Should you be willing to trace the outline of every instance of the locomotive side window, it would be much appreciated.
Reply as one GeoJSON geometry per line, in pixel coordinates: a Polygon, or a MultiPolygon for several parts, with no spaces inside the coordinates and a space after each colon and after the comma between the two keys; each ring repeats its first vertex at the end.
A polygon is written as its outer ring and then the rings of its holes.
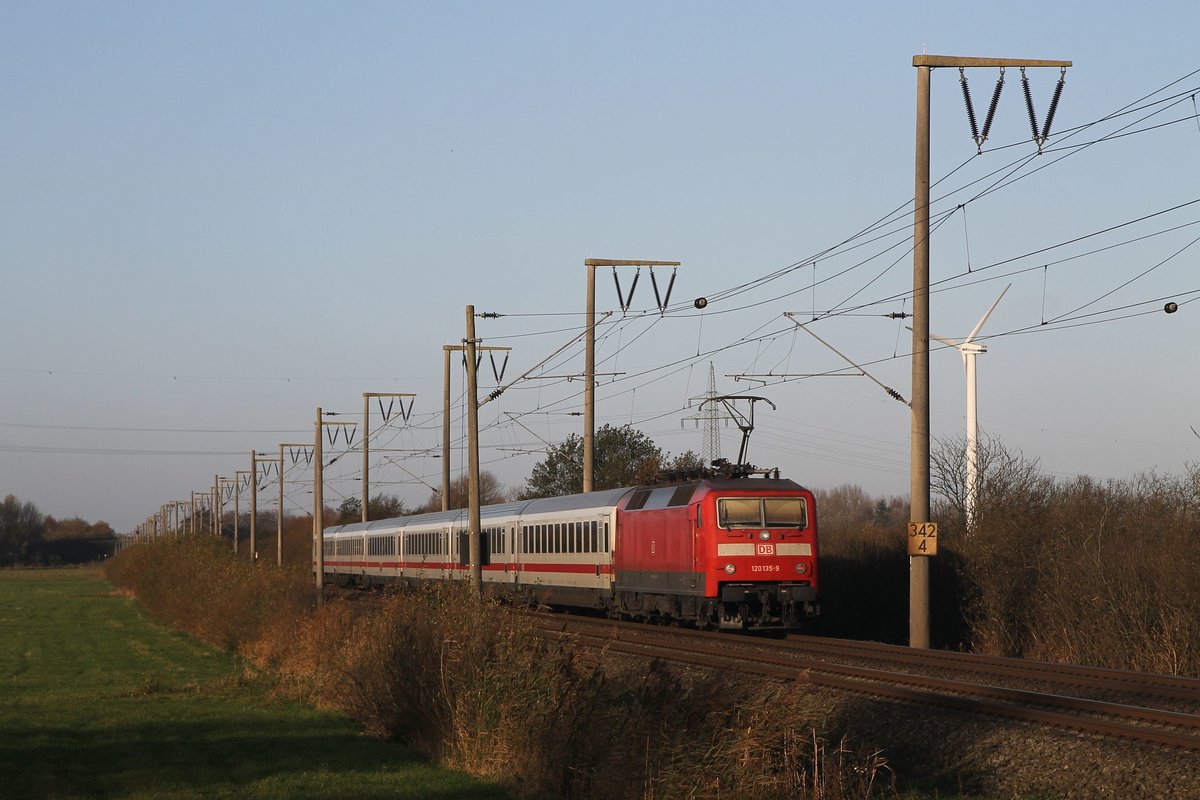
{"type": "Polygon", "coordinates": [[[626,507],[626,511],[638,510],[642,509],[645,505],[651,494],[651,489],[638,489],[632,496],[626,507]]]}
{"type": "Polygon", "coordinates": [[[671,507],[684,505],[688,504],[698,484],[692,483],[681,485],[675,489],[667,505],[671,507]]]}
{"type": "Polygon", "coordinates": [[[807,513],[806,503],[803,498],[768,498],[763,499],[766,527],[790,527],[803,528],[807,527],[807,513]]]}
{"type": "Polygon", "coordinates": [[[718,503],[719,524],[723,528],[733,528],[762,527],[761,507],[759,498],[719,498],[718,503]]]}

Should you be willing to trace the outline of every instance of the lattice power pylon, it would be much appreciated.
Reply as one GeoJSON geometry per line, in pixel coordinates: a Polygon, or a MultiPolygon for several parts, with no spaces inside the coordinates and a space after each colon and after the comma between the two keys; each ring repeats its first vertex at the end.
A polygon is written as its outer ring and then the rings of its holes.
{"type": "Polygon", "coordinates": [[[730,416],[719,403],[707,402],[722,395],[716,388],[714,365],[710,362],[707,392],[703,395],[689,398],[689,407],[700,409],[696,415],[684,418],[680,424],[692,421],[699,425],[703,421],[704,433],[700,455],[703,463],[706,467],[721,456],[720,428],[723,420],[727,426],[730,416]]]}

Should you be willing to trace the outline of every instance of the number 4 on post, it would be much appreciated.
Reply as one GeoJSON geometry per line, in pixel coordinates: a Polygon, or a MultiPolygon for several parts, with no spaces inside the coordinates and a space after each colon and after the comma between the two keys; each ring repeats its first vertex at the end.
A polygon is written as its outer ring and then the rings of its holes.
{"type": "Polygon", "coordinates": [[[937,523],[931,522],[909,522],[908,527],[908,546],[907,551],[909,556],[935,556],[937,552],[937,523]]]}

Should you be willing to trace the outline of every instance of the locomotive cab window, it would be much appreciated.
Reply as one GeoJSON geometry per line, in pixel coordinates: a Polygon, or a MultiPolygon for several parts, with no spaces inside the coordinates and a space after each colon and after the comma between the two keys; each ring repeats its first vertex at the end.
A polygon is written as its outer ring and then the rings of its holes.
{"type": "Polygon", "coordinates": [[[807,528],[807,506],[804,498],[775,497],[777,498],[718,498],[718,523],[721,528],[728,529],[773,527],[807,528]]]}
{"type": "Polygon", "coordinates": [[[801,498],[765,498],[763,502],[766,527],[788,527],[803,528],[807,527],[807,510],[805,500],[801,498]]]}
{"type": "Polygon", "coordinates": [[[718,509],[719,523],[722,528],[737,528],[762,527],[762,521],[761,502],[759,498],[720,498],[718,502],[718,509]]]}

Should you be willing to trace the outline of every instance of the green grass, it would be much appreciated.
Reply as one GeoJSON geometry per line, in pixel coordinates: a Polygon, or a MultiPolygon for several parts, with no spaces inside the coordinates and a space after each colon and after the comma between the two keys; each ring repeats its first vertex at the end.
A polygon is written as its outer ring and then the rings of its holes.
{"type": "Polygon", "coordinates": [[[235,659],[155,624],[131,600],[116,595],[97,572],[70,570],[0,571],[0,794],[6,797],[204,798],[217,797],[306,798],[328,797],[506,798],[506,790],[429,764],[403,747],[362,736],[350,719],[295,704],[269,701],[235,659]]]}

